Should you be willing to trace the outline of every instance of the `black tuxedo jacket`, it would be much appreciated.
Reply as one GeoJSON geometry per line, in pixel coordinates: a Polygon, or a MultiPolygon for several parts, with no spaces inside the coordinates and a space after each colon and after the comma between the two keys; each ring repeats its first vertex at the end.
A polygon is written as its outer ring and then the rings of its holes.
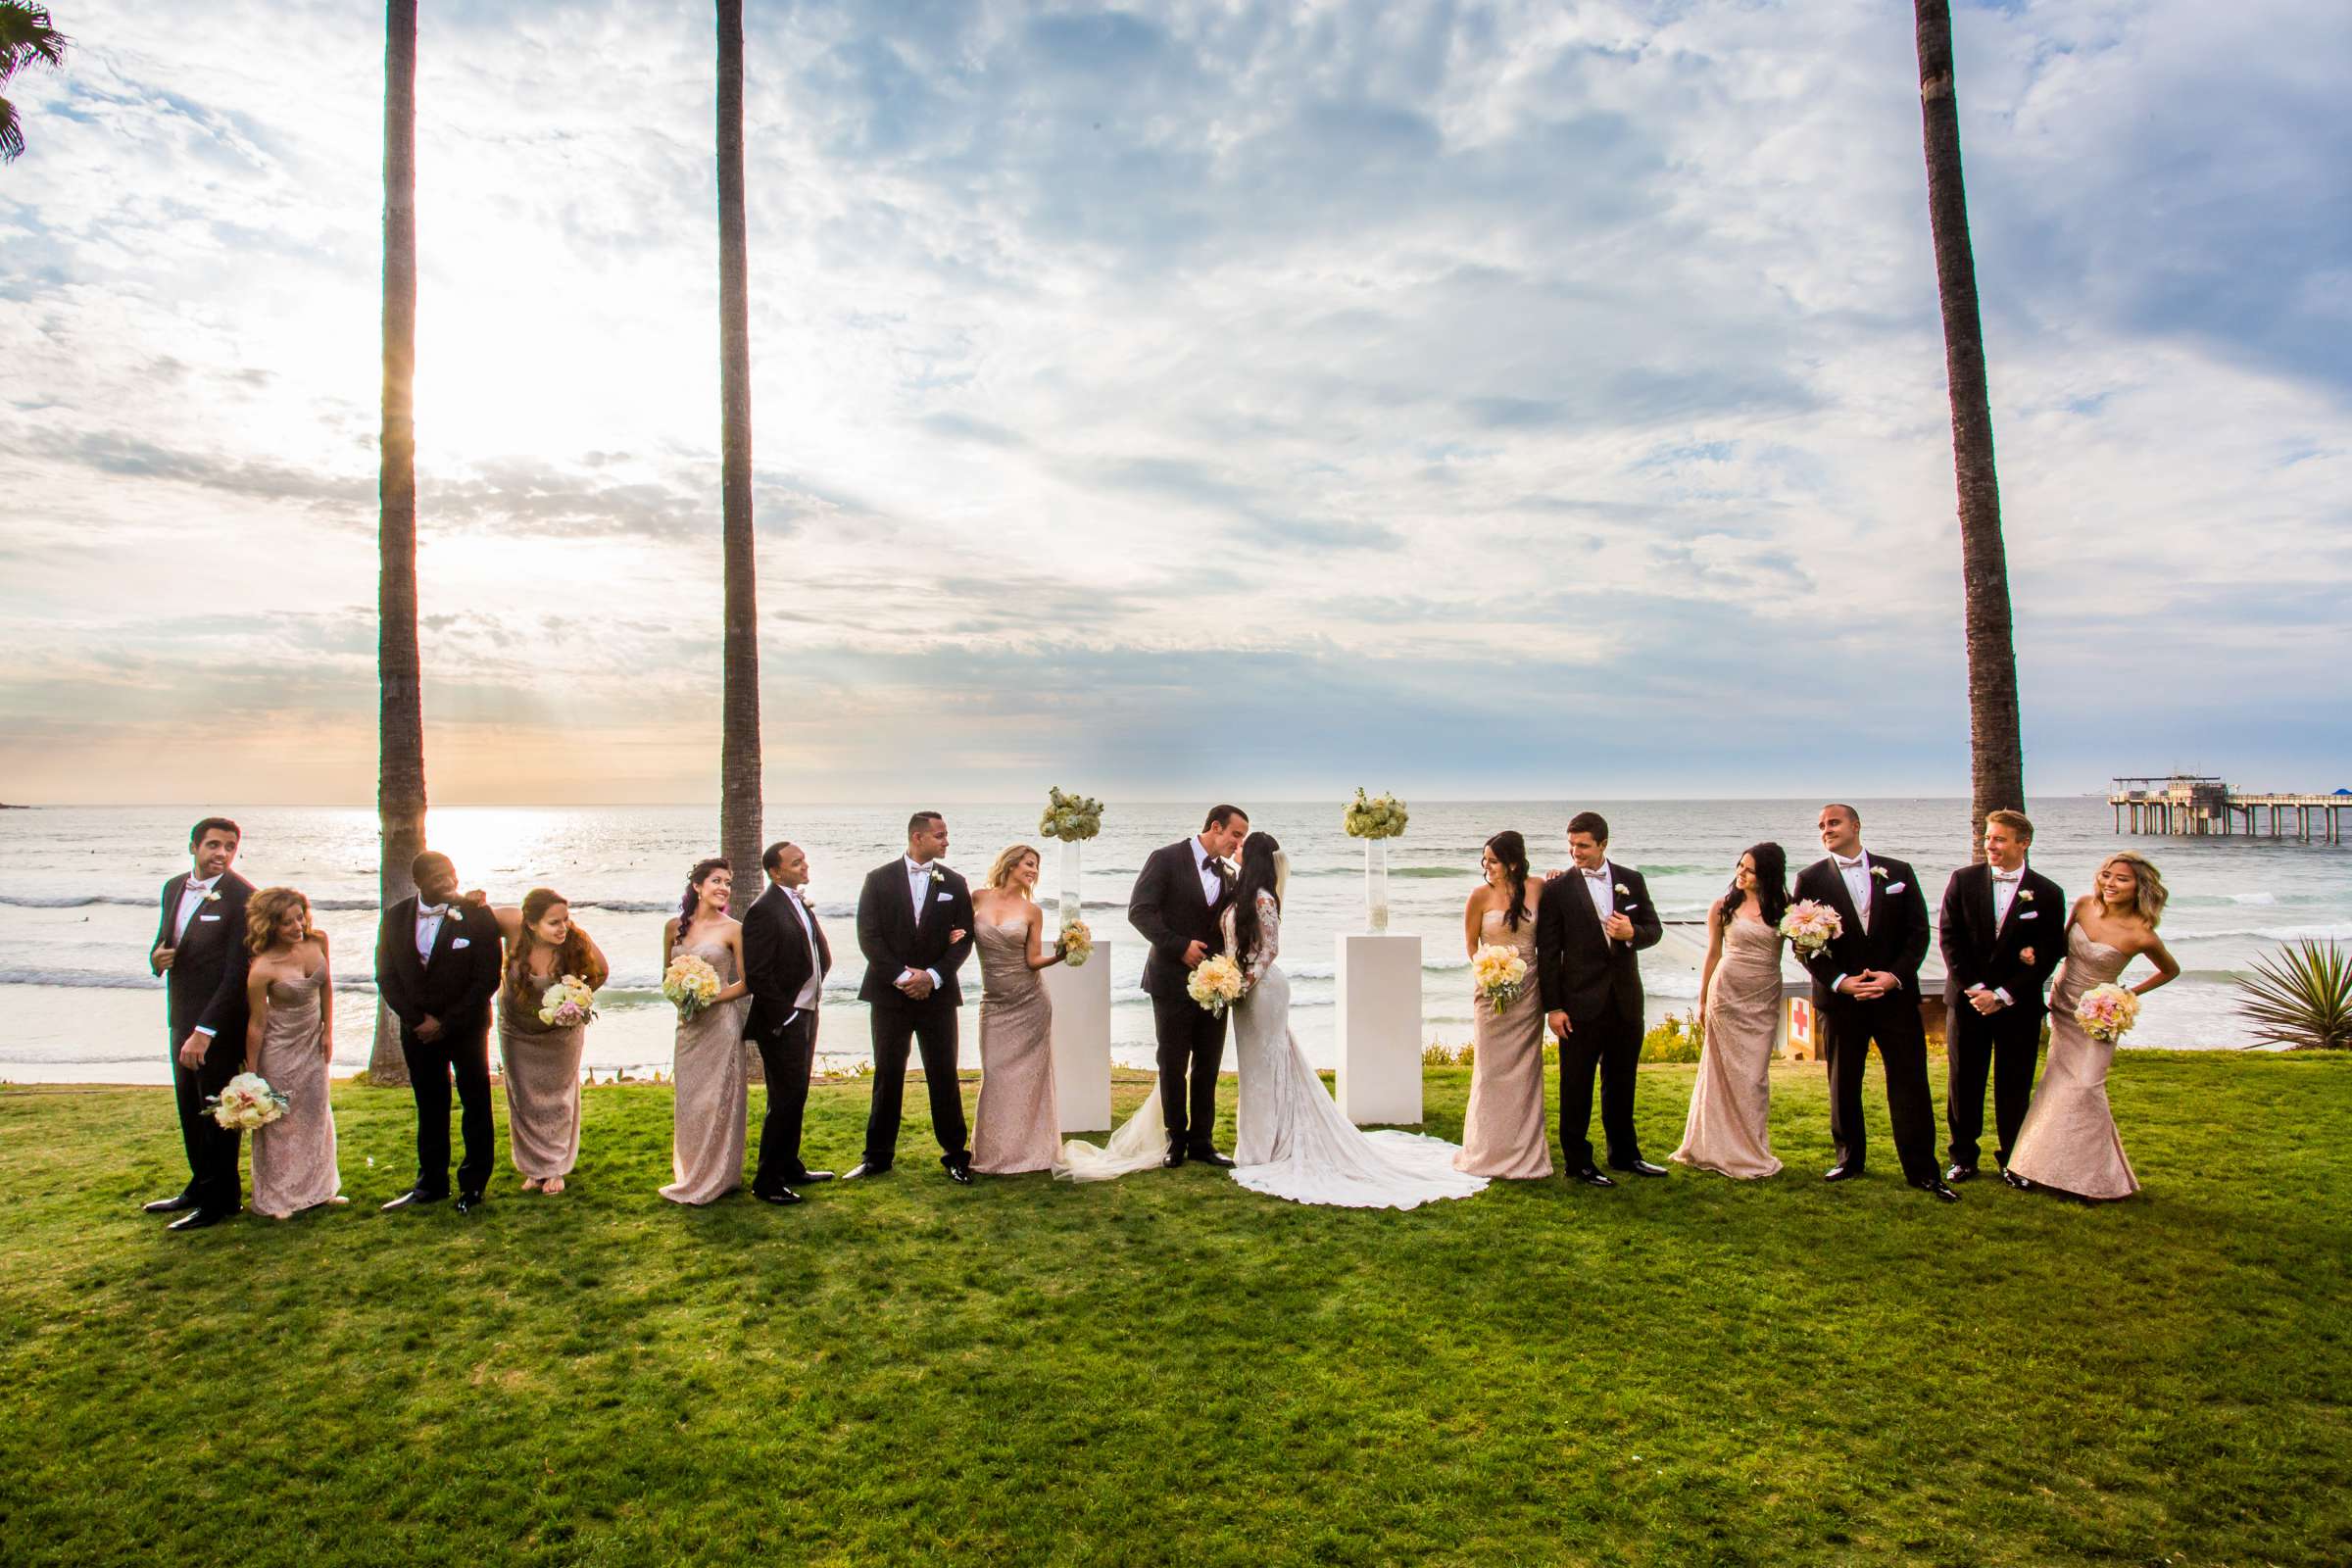
{"type": "Polygon", "coordinates": [[[379,993],[406,1030],[415,1030],[427,1015],[439,1019],[447,1037],[489,1029],[491,1003],[502,981],[504,970],[500,931],[494,914],[480,906],[453,903],[439,929],[429,961],[419,960],[414,937],[418,900],[414,894],[389,907],[382,918],[374,969],[379,993]]]}
{"type": "Polygon", "coordinates": [[[1939,907],[1938,941],[1946,971],[1945,996],[1947,1008],[1957,1010],[1972,986],[2007,991],[2012,1000],[2011,1010],[2037,1015],[2047,1010],[2043,990],[2062,956],[2069,908],[2059,885],[2027,867],[2005,923],[1995,932],[1991,866],[1980,862],[1953,872],[1939,907]],[[2034,955],[2030,965],[2019,956],[2029,947],[2034,955]]]}
{"type": "Polygon", "coordinates": [[[246,906],[255,889],[247,880],[229,870],[214,886],[219,900],[200,906],[175,945],[173,927],[181,896],[191,876],[185,872],[172,878],[163,886],[156,946],[172,946],[175,954],[172,967],[164,973],[167,980],[169,1027],[175,1042],[201,1026],[214,1032],[216,1040],[230,1040],[238,1053],[244,1051],[248,1012],[245,987],[251,958],[246,946],[246,906]]]}
{"type": "Polygon", "coordinates": [[[1641,872],[1611,861],[1608,866],[1612,887],[1623,886],[1625,893],[1613,893],[1613,908],[1634,924],[1631,942],[1608,939],[1578,868],[1547,878],[1537,920],[1539,981],[1544,1012],[1566,1011],[1573,1026],[1606,1018],[1639,1025],[1643,1019],[1643,996],[1636,954],[1660,942],[1663,928],[1641,872]]]}
{"type": "Polygon", "coordinates": [[[931,862],[934,876],[925,895],[919,921],[910,901],[906,858],[903,855],[868,873],[860,893],[857,917],[858,944],[867,965],[859,990],[860,1001],[882,1007],[960,1006],[961,999],[957,972],[972,951],[975,922],[966,879],[938,861],[931,862]],[[917,1004],[896,988],[895,980],[906,969],[937,971],[941,983],[927,1000],[917,1004]],[[950,934],[961,930],[961,938],[951,943],[950,934]]]}
{"type": "Polygon", "coordinates": [[[1800,871],[1793,887],[1793,901],[1816,900],[1838,910],[1844,930],[1837,940],[1803,960],[1814,981],[1814,1002],[1820,1006],[1854,1005],[1856,1001],[1834,991],[1837,978],[1880,969],[1896,975],[1914,1006],[1920,995],[1918,972],[1929,949],[1931,937],[1925,898],[1912,867],[1905,862],[1866,853],[1871,874],[1871,929],[1867,932],[1834,859],[1825,858],[1800,871]]]}
{"type": "Polygon", "coordinates": [[[746,979],[752,1002],[746,1016],[744,1039],[776,1039],[796,1012],[795,1002],[814,970],[820,986],[832,963],[829,942],[812,906],[808,911],[815,952],[790,905],[792,896],[772,881],[744,917],[742,939],[746,979]]]}
{"type": "Polygon", "coordinates": [[[1184,956],[1191,942],[1199,940],[1212,953],[1222,950],[1221,917],[1232,901],[1232,887],[1220,861],[1215,861],[1220,892],[1213,901],[1204,897],[1194,858],[1194,837],[1154,851],[1147,859],[1130,894],[1128,921],[1150,944],[1142,978],[1142,989],[1153,998],[1185,999],[1190,975],[1184,956]]]}

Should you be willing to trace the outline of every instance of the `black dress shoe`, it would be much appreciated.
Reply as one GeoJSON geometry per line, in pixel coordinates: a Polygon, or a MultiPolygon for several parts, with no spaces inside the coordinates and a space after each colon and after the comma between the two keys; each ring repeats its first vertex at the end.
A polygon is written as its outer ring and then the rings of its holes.
{"type": "Polygon", "coordinates": [[[840,1179],[846,1181],[877,1176],[888,1173],[892,1167],[887,1164],[877,1164],[861,1161],[841,1175],[840,1179]]]}
{"type": "Polygon", "coordinates": [[[836,1173],[829,1170],[817,1170],[804,1169],[788,1179],[787,1185],[794,1186],[809,1185],[834,1180],[836,1173]]]}
{"type": "Polygon", "coordinates": [[[1586,1185],[1600,1188],[1614,1188],[1617,1183],[1594,1167],[1588,1166],[1572,1173],[1570,1179],[1586,1185]]]}
{"type": "Polygon", "coordinates": [[[1861,1166],[1841,1163],[1834,1166],[1824,1173],[1823,1180],[1833,1183],[1859,1178],[1864,1173],[1861,1166]]]}
{"type": "Polygon", "coordinates": [[[754,1189],[752,1195],[757,1200],[779,1205],[788,1205],[800,1203],[806,1200],[802,1195],[786,1187],[772,1190],[754,1189]]]}
{"type": "Polygon", "coordinates": [[[968,1186],[973,1185],[973,1178],[967,1158],[945,1164],[946,1172],[950,1179],[959,1185],[968,1186]]]}
{"type": "Polygon", "coordinates": [[[1237,1163],[1211,1147],[1187,1149],[1186,1157],[1193,1161],[1217,1168],[1230,1169],[1237,1163]]]}
{"type": "Polygon", "coordinates": [[[1943,1181],[1934,1177],[1912,1180],[1909,1185],[1946,1202],[1958,1202],[1961,1196],[1943,1181]]]}
{"type": "Polygon", "coordinates": [[[141,1207],[143,1212],[153,1214],[176,1213],[199,1207],[198,1200],[191,1195],[183,1193],[174,1197],[146,1203],[141,1207]]]}
{"type": "Polygon", "coordinates": [[[2031,1190],[2034,1184],[2031,1180],[2009,1169],[2004,1168],[2001,1173],[2002,1180],[2011,1187],[2022,1191],[2031,1190]]]}
{"type": "Polygon", "coordinates": [[[485,1204],[486,1195],[481,1192],[461,1192],[453,1204],[454,1211],[461,1214],[469,1213],[485,1204]]]}
{"type": "Polygon", "coordinates": [[[392,1211],[441,1201],[447,1195],[441,1192],[433,1192],[418,1188],[413,1189],[380,1205],[381,1211],[392,1211]]]}
{"type": "Polygon", "coordinates": [[[1178,1168],[1186,1163],[1188,1156],[1187,1152],[1183,1146],[1176,1144],[1171,1144],[1162,1161],[1163,1168],[1173,1169],[1178,1168]]]}
{"type": "Polygon", "coordinates": [[[1630,1164],[1611,1167],[1622,1172],[1647,1177],[1666,1177],[1669,1173],[1666,1168],[1642,1159],[1637,1159],[1630,1164]]]}
{"type": "Polygon", "coordinates": [[[223,1208],[208,1206],[198,1203],[183,1215],[167,1226],[168,1230],[175,1232],[195,1230],[212,1226],[231,1217],[239,1211],[236,1207],[223,1208]]]}
{"type": "Polygon", "coordinates": [[[1979,1174],[1978,1168],[1970,1165],[1953,1164],[1946,1169],[1943,1179],[1947,1184],[1957,1185],[1976,1179],[1979,1174]]]}

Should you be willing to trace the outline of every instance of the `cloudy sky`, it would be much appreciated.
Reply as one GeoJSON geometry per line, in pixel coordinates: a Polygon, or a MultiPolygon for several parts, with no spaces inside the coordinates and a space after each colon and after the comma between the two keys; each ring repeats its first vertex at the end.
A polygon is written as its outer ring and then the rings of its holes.
{"type": "MultiPolygon", "coordinates": [[[[769,790],[781,798],[1021,799],[1052,781],[1130,795],[1333,795],[1360,782],[1445,796],[1962,793],[1967,771],[1958,543],[1908,8],[1883,1],[1209,5],[1127,10],[752,2],[749,114],[758,510],[769,790]]],[[[363,801],[372,798],[382,32],[367,4],[57,0],[71,70],[13,84],[32,149],[0,183],[0,797],[54,801],[363,801]]],[[[2034,789],[2098,789],[2108,773],[2194,765],[2272,787],[2346,784],[2352,526],[2352,10],[2337,0],[2060,0],[1958,7],[1960,103],[1992,380],[2034,789]]],[[[719,641],[715,252],[710,14],[700,4],[426,2],[420,49],[420,473],[428,773],[437,801],[714,799],[719,641]]]]}

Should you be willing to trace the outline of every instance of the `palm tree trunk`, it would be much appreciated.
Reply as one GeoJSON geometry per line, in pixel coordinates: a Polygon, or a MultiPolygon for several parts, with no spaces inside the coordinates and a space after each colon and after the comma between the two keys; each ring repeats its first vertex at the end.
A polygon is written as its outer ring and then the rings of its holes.
{"type": "Polygon", "coordinates": [[[1983,823],[1988,810],[2025,808],[2018,688],[1985,361],[1963,178],[1948,0],[1915,0],[1916,33],[1930,214],[1945,345],[1963,563],[1972,751],[1972,857],[1983,860],[1983,823]]]}
{"type": "MultiPolygon", "coordinates": [[[[414,407],[416,309],[416,169],[415,162],[416,0],[389,0],[387,8],[382,332],[383,370],[379,490],[379,817],[381,841],[380,898],[385,908],[414,891],[411,863],[424,846],[426,799],[423,765],[416,560],[416,521],[414,407]]],[[[368,1070],[371,1082],[401,1086],[409,1081],[396,1019],[379,1000],[376,1034],[368,1070]]]]}
{"type": "Polygon", "coordinates": [[[724,599],[720,848],[746,891],[756,888],[761,841],[761,753],[754,520],[743,102],[744,61],[742,0],[717,0],[716,157],[718,189],[722,431],[722,517],[724,599]]]}

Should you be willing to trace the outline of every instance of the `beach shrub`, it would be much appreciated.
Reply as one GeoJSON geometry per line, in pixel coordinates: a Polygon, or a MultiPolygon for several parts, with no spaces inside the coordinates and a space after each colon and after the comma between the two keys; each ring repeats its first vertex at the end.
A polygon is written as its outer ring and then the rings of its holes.
{"type": "Polygon", "coordinates": [[[2298,1049],[2339,1050],[2352,1048],[2352,963],[2336,942],[2306,940],[2272,956],[2254,959],[2254,974],[2236,977],[2234,984],[2240,995],[2239,1007],[2259,1041],[2298,1049]]]}

